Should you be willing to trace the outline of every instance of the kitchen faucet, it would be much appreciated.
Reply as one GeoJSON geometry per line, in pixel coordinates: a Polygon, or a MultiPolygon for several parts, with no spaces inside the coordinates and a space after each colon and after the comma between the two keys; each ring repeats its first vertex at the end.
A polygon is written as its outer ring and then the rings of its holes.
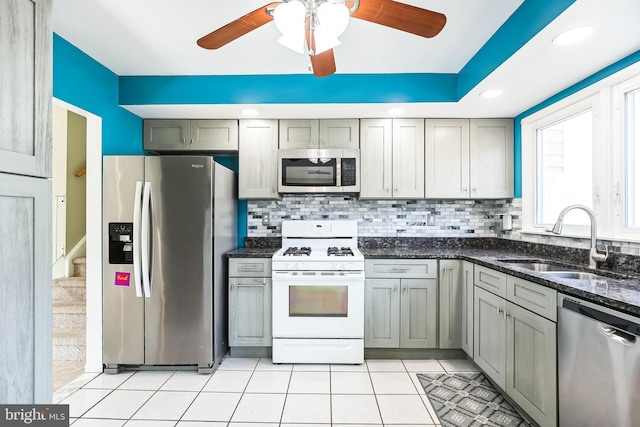
{"type": "Polygon", "coordinates": [[[567,207],[562,210],[558,218],[551,231],[555,234],[560,234],[562,229],[564,216],[571,210],[576,209],[580,209],[586,212],[590,218],[591,226],[591,246],[589,256],[589,268],[597,268],[597,262],[605,262],[609,254],[608,246],[605,245],[605,254],[598,252],[597,247],[597,232],[596,217],[593,211],[584,205],[575,204],[567,207]]]}

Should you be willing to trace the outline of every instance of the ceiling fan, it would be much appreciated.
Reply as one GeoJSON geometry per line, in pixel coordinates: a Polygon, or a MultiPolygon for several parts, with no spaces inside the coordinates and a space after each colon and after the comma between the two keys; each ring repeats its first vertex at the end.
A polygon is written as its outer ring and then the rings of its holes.
{"type": "Polygon", "coordinates": [[[217,49],[271,21],[275,21],[277,27],[283,34],[278,42],[298,52],[309,54],[313,72],[316,77],[324,77],[335,73],[336,69],[333,47],[341,43],[337,38],[346,28],[350,16],[427,38],[433,37],[441,31],[446,22],[446,15],[391,0],[283,0],[270,3],[251,12],[200,38],[196,44],[207,49],[217,49]]]}

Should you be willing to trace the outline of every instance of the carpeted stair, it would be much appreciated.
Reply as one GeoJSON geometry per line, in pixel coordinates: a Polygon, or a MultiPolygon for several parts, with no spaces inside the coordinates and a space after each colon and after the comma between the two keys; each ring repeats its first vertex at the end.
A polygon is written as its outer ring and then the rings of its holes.
{"type": "Polygon", "coordinates": [[[86,257],[80,257],[73,260],[74,269],[72,277],[56,279],[53,282],[53,361],[85,361],[86,346],[86,257]]]}

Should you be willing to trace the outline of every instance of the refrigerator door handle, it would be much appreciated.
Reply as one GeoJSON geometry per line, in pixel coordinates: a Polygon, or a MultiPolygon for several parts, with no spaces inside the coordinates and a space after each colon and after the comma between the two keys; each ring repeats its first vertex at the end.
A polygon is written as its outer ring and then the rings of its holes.
{"type": "Polygon", "coordinates": [[[140,253],[140,227],[141,215],[142,193],[143,184],[141,180],[136,182],[134,205],[133,224],[133,268],[134,284],[136,293],[136,297],[143,297],[143,291],[141,279],[142,275],[140,253]]]}
{"type": "Polygon", "coordinates": [[[151,261],[150,252],[150,233],[151,229],[152,199],[151,195],[152,191],[152,187],[151,182],[145,182],[142,201],[142,214],[141,239],[142,243],[141,248],[141,252],[142,280],[144,295],[147,298],[151,297],[151,271],[150,267],[151,261]]]}

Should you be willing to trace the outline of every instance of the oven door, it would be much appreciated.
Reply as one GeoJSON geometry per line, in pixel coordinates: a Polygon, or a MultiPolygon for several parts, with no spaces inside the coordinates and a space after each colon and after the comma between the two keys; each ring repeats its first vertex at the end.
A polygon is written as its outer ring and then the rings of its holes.
{"type": "Polygon", "coordinates": [[[285,272],[277,271],[272,274],[272,300],[273,338],[364,338],[364,272],[324,271],[285,272]]]}

